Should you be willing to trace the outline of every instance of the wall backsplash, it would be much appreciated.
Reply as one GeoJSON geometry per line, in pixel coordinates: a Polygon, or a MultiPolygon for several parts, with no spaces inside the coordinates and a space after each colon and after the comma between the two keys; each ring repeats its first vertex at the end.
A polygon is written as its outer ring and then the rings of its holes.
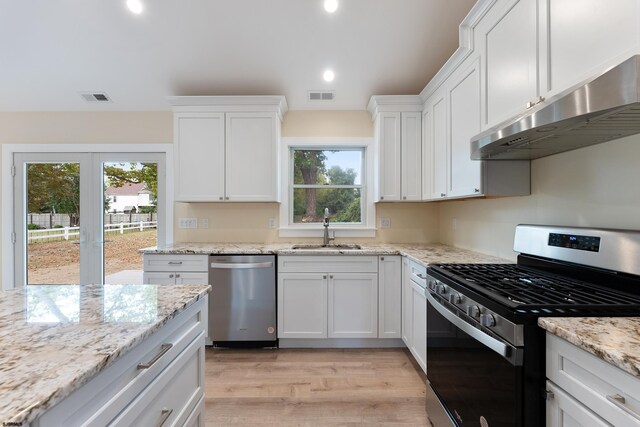
{"type": "MultiPolygon", "coordinates": [[[[175,242],[262,242],[267,243],[291,241],[314,241],[314,238],[295,239],[291,238],[279,238],[277,229],[269,228],[270,217],[278,220],[279,203],[176,203],[174,214],[176,219],[182,217],[208,219],[209,229],[174,229],[175,242]]],[[[388,218],[391,222],[391,229],[378,229],[376,237],[372,239],[343,239],[347,241],[391,243],[429,243],[438,241],[438,204],[404,203],[376,204],[377,224],[380,224],[380,218],[388,218]]],[[[318,231],[318,241],[323,233],[318,231]]]]}
{"type": "Polygon", "coordinates": [[[640,134],[623,139],[536,160],[532,162],[532,192],[531,196],[498,199],[455,201],[442,203],[440,207],[440,242],[514,260],[516,256],[512,249],[515,226],[520,223],[528,223],[633,229],[640,230],[640,134]]]}

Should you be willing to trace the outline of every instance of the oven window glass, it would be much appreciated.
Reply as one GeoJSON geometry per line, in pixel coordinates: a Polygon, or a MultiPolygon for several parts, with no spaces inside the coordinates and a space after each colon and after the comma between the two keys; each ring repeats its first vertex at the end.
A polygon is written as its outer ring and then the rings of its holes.
{"type": "Polygon", "coordinates": [[[489,349],[449,322],[429,304],[428,308],[427,335],[427,375],[432,387],[452,418],[461,426],[472,426],[487,425],[493,427],[501,426],[510,427],[521,425],[519,401],[522,396],[519,386],[523,368],[514,366],[500,355],[489,349]],[[442,324],[447,324],[449,328],[443,328],[442,324]],[[430,326],[430,322],[438,326],[430,326]],[[487,424],[481,422],[482,417],[487,424]]]}

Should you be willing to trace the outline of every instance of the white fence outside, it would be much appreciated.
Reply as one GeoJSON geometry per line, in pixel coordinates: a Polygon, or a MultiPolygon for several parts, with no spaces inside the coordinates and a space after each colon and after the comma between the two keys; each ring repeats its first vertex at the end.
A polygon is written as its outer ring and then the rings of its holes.
{"type": "MultiPolygon", "coordinates": [[[[79,231],[80,227],[70,227],[66,227],[49,229],[28,230],[28,243],[34,243],[39,241],[43,241],[78,240],[80,233],[79,231]]],[[[123,234],[126,232],[134,232],[143,231],[147,229],[153,229],[157,228],[157,221],[138,221],[140,222],[135,222],[111,224],[104,224],[104,233],[116,233],[123,234]]]]}
{"type": "MultiPolygon", "coordinates": [[[[52,229],[56,226],[70,227],[70,218],[68,214],[31,213],[27,214],[27,222],[31,224],[35,224],[42,228],[52,229]]],[[[105,224],[111,224],[123,222],[126,223],[134,223],[142,221],[147,222],[151,222],[157,220],[157,213],[148,213],[144,214],[140,213],[133,213],[129,214],[119,213],[104,213],[104,220],[105,224]]]]}

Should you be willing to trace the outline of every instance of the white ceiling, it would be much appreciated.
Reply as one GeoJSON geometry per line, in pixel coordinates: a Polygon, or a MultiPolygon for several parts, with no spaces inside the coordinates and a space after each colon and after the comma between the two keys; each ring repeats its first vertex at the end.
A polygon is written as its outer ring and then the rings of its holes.
{"type": "Polygon", "coordinates": [[[166,95],[285,95],[291,109],[364,109],[371,95],[418,94],[458,46],[458,26],[476,0],[340,0],[338,11],[332,15],[324,12],[322,0],[144,0],[145,12],[140,15],[130,14],[123,0],[0,0],[0,111],[87,111],[170,110],[166,95]],[[318,104],[306,100],[307,90],[336,90],[335,102],[318,104]],[[112,103],[98,104],[86,103],[78,93],[104,91],[113,99],[112,103]],[[327,68],[334,69],[336,77],[333,83],[323,82],[322,73],[327,68]]]}

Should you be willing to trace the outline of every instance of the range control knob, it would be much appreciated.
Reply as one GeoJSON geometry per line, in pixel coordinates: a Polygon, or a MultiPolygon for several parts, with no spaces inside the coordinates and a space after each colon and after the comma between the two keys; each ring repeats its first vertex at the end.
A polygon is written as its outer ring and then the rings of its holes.
{"type": "Polygon", "coordinates": [[[494,316],[491,314],[486,313],[480,315],[480,322],[482,326],[488,327],[492,327],[496,325],[496,321],[494,316]]]}
{"type": "Polygon", "coordinates": [[[437,281],[435,280],[429,280],[427,285],[430,290],[435,292],[437,284],[437,281]]]}
{"type": "Polygon", "coordinates": [[[446,285],[442,284],[438,284],[436,287],[436,293],[442,295],[446,294],[447,293],[447,289],[446,285]]]}
{"type": "Polygon", "coordinates": [[[466,311],[468,316],[475,318],[478,318],[480,315],[480,310],[479,306],[475,305],[470,305],[472,306],[467,306],[466,311]]]}
{"type": "Polygon", "coordinates": [[[449,302],[452,304],[461,304],[462,302],[462,297],[461,295],[456,293],[457,294],[453,294],[449,295],[449,302]]]}

